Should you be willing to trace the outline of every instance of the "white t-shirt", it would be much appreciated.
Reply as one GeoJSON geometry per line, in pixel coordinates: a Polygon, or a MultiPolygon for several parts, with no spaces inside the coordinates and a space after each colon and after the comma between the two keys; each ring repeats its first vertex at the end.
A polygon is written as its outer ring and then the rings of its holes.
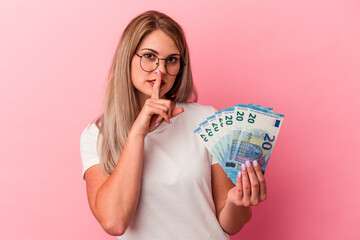
{"type": "MultiPolygon", "coordinates": [[[[185,112],[173,118],[171,125],[164,122],[154,131],[149,133],[145,138],[143,168],[139,202],[133,218],[124,234],[117,239],[126,240],[166,240],[170,239],[189,240],[209,239],[220,240],[230,239],[222,229],[216,217],[214,201],[212,197],[211,174],[211,165],[217,163],[201,142],[200,138],[193,132],[206,118],[214,114],[216,110],[210,106],[205,106],[195,103],[176,103],[176,107],[183,107],[185,112]]],[[[83,175],[88,168],[100,162],[96,147],[97,136],[99,131],[95,124],[91,124],[89,128],[85,129],[81,135],[80,148],[83,167],[83,175]]]]}

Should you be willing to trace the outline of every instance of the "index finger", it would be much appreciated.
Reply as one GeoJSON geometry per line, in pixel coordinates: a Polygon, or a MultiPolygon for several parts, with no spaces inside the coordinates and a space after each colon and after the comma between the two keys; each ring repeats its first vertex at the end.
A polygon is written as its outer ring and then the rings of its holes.
{"type": "Polygon", "coordinates": [[[159,99],[161,82],[161,75],[162,75],[160,71],[159,70],[158,68],[157,70],[157,77],[155,82],[153,86],[152,94],[151,98],[158,99],[159,99]]]}

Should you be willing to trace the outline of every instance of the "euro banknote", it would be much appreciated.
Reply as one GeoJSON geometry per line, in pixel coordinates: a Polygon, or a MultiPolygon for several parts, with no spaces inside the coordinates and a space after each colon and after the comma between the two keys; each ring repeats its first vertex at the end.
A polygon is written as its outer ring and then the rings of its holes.
{"type": "Polygon", "coordinates": [[[236,177],[238,172],[241,168],[242,164],[249,160],[250,162],[257,160],[264,174],[275,144],[285,115],[273,112],[273,108],[260,107],[260,105],[246,104],[238,104],[217,112],[203,120],[194,131],[194,132],[201,140],[204,145],[224,170],[233,183],[236,184],[236,177]]]}

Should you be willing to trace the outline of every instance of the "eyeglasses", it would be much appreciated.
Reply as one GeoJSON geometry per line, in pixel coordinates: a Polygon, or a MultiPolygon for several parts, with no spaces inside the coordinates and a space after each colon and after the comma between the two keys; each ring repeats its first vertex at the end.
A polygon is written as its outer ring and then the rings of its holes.
{"type": "Polygon", "coordinates": [[[159,61],[161,60],[165,60],[165,65],[166,71],[169,75],[174,76],[178,75],[182,70],[184,65],[186,65],[181,58],[174,56],[173,56],[166,58],[159,58],[155,55],[150,53],[145,53],[147,54],[139,55],[138,53],[134,53],[139,57],[140,57],[140,65],[143,70],[147,72],[151,72],[155,70],[159,65],[159,61]]]}

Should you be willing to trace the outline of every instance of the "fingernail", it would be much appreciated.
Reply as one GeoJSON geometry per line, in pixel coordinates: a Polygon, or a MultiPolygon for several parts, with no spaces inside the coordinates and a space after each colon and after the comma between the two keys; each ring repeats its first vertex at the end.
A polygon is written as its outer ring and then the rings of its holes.
{"type": "Polygon", "coordinates": [[[155,124],[155,128],[156,127],[158,126],[160,122],[159,122],[155,124]]]}
{"type": "Polygon", "coordinates": [[[242,170],[246,171],[246,167],[245,164],[243,164],[241,165],[242,169],[242,170]]]}
{"type": "Polygon", "coordinates": [[[246,165],[249,169],[251,166],[251,164],[249,160],[247,162],[246,160],[246,165]]]}
{"type": "Polygon", "coordinates": [[[253,163],[254,166],[257,167],[260,165],[258,163],[257,160],[254,160],[253,163]]]}
{"type": "Polygon", "coordinates": [[[159,75],[159,69],[157,69],[156,74],[157,75],[159,75]]]}
{"type": "Polygon", "coordinates": [[[241,178],[241,171],[239,171],[238,174],[238,178],[241,178]]]}
{"type": "Polygon", "coordinates": [[[172,119],[168,120],[171,122],[169,123],[172,123],[172,119]]]}

